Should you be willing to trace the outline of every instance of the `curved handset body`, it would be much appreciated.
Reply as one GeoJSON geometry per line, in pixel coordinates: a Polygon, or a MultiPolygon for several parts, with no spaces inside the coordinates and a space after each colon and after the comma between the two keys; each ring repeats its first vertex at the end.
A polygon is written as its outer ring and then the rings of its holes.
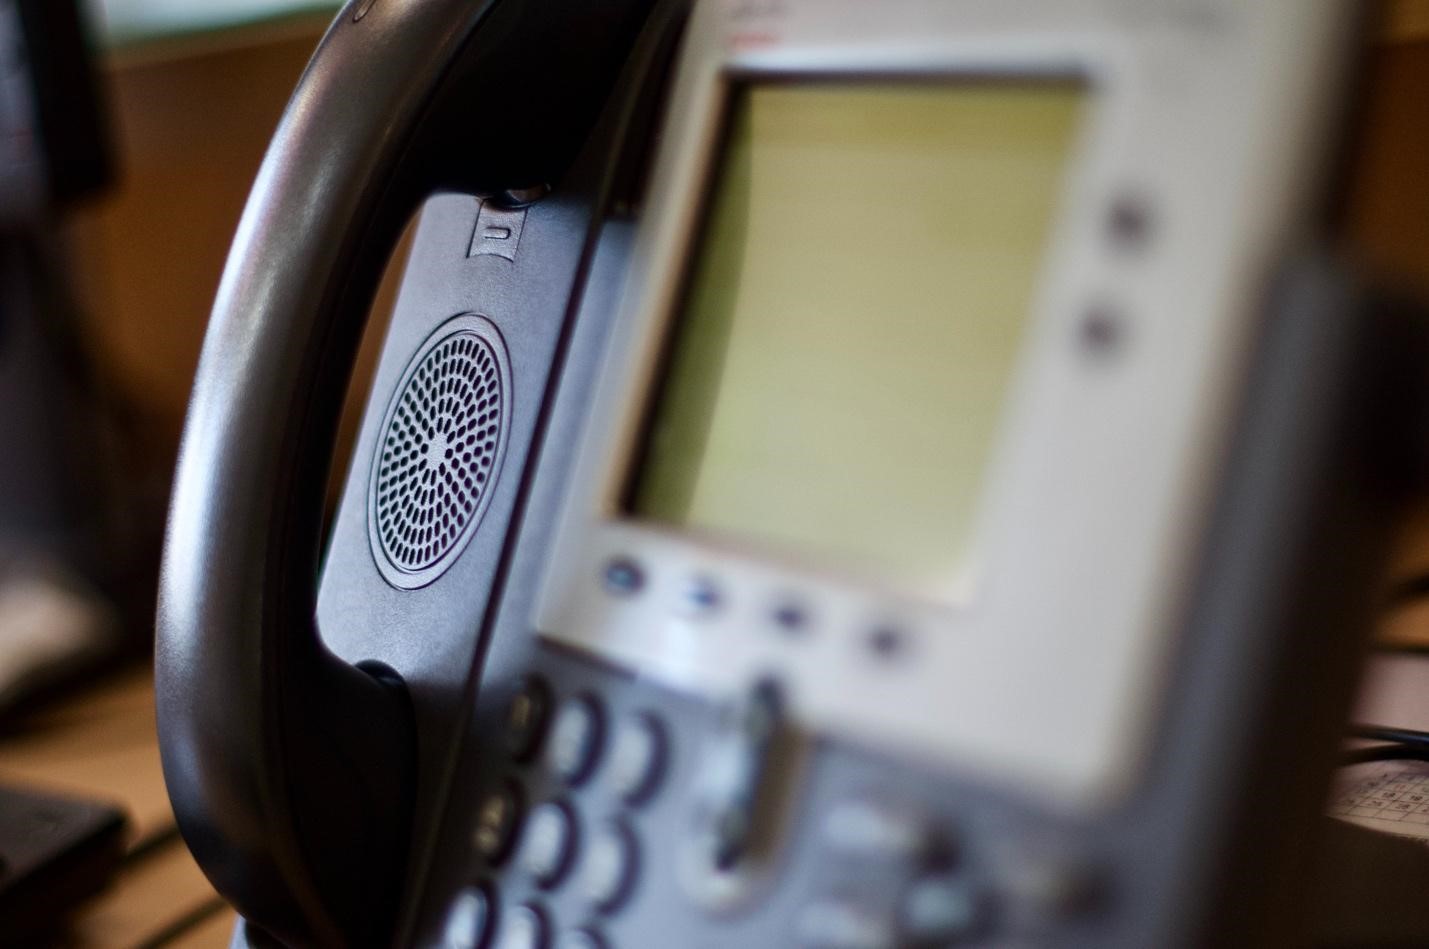
{"type": "Polygon", "coordinates": [[[915,946],[1047,938],[1064,945],[1176,945],[1262,936],[1304,835],[1265,831],[1241,847],[1258,730],[1305,715],[1298,768],[1310,811],[1353,663],[1317,662],[1317,690],[1273,676],[1310,650],[1329,657],[1367,590],[1383,509],[1363,501],[1374,471],[1339,464],[1372,347],[1345,284],[1281,266],[1313,233],[1353,5],[1334,1],[952,4],[939,0],[621,0],[365,0],[343,11],[301,82],[245,213],[202,356],[174,497],[161,593],[158,683],[165,772],[185,836],[211,879],[253,924],[286,942],[627,946],[915,946]],[[336,416],[372,289],[397,231],[426,202],[325,552],[321,511],[336,416]],[[1328,568],[1344,581],[1310,600],[1300,594],[1328,568]]]}
{"type": "MultiPolygon", "coordinates": [[[[564,179],[600,115],[651,6],[642,0],[590,3],[498,0],[371,0],[350,4],[337,18],[304,74],[260,171],[220,287],[191,399],[169,522],[160,596],[156,663],[161,747],[166,779],[184,837],[219,890],[261,928],[294,945],[384,942],[395,924],[413,834],[412,815],[437,770],[418,728],[429,704],[418,683],[411,694],[378,652],[363,669],[338,657],[320,640],[315,620],[324,492],[339,409],[374,288],[400,231],[423,200],[437,191],[496,197],[564,179]]],[[[559,223],[541,277],[552,285],[570,284],[581,252],[593,185],[587,184],[559,223]]],[[[533,298],[526,316],[559,328],[566,301],[542,307],[533,298]]],[[[470,640],[474,626],[436,624],[428,635],[470,640]]]]}

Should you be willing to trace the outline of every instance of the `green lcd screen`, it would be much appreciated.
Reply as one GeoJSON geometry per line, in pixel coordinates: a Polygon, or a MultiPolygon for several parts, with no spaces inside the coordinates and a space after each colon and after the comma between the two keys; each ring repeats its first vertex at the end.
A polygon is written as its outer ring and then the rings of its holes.
{"type": "Polygon", "coordinates": [[[749,85],[735,91],[725,141],[641,456],[627,497],[633,515],[713,536],[855,568],[929,591],[955,590],[966,570],[976,510],[1086,93],[1075,83],[971,83],[805,84],[749,85]]]}

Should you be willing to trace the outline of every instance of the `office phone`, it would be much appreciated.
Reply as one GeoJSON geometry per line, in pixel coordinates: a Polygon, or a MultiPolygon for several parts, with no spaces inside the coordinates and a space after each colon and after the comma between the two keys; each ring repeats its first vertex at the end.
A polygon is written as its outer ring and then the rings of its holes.
{"type": "Polygon", "coordinates": [[[1415,327],[1376,310],[1315,244],[1323,231],[1355,35],[1354,5],[1328,0],[881,0],[356,0],[341,12],[300,83],[244,213],[201,358],[175,486],[160,601],[156,682],[165,773],[183,834],[209,877],[245,918],[238,944],[877,949],[963,945],[1154,946],[1293,943],[1330,758],[1393,502],[1416,465],[1392,453],[1394,406],[1415,327]],[[336,419],[374,284],[398,232],[418,206],[421,222],[334,517],[322,515],[336,419]],[[1266,772],[1299,791],[1273,827],[1248,819],[1266,772]]]}

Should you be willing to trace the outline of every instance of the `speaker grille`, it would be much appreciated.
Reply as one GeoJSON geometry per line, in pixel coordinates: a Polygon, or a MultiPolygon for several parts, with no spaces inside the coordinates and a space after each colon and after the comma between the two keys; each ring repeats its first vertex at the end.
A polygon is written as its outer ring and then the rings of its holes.
{"type": "Polygon", "coordinates": [[[384,416],[370,476],[369,503],[369,540],[378,568],[390,584],[411,590],[433,582],[462,554],[487,507],[501,466],[509,415],[510,374],[505,349],[497,329],[486,319],[468,314],[451,319],[428,338],[411,359],[384,416]]]}

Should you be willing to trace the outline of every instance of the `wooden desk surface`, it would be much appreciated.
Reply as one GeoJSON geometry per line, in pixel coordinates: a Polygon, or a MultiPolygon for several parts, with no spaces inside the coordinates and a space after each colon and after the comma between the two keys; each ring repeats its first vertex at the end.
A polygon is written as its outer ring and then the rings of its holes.
{"type": "Polygon", "coordinates": [[[152,678],[147,667],[123,673],[25,720],[16,732],[0,736],[0,783],[104,800],[122,807],[130,817],[129,856],[116,883],[76,914],[63,949],[148,949],[220,949],[227,946],[236,918],[206,881],[176,833],[161,774],[155,729],[152,678]]]}

